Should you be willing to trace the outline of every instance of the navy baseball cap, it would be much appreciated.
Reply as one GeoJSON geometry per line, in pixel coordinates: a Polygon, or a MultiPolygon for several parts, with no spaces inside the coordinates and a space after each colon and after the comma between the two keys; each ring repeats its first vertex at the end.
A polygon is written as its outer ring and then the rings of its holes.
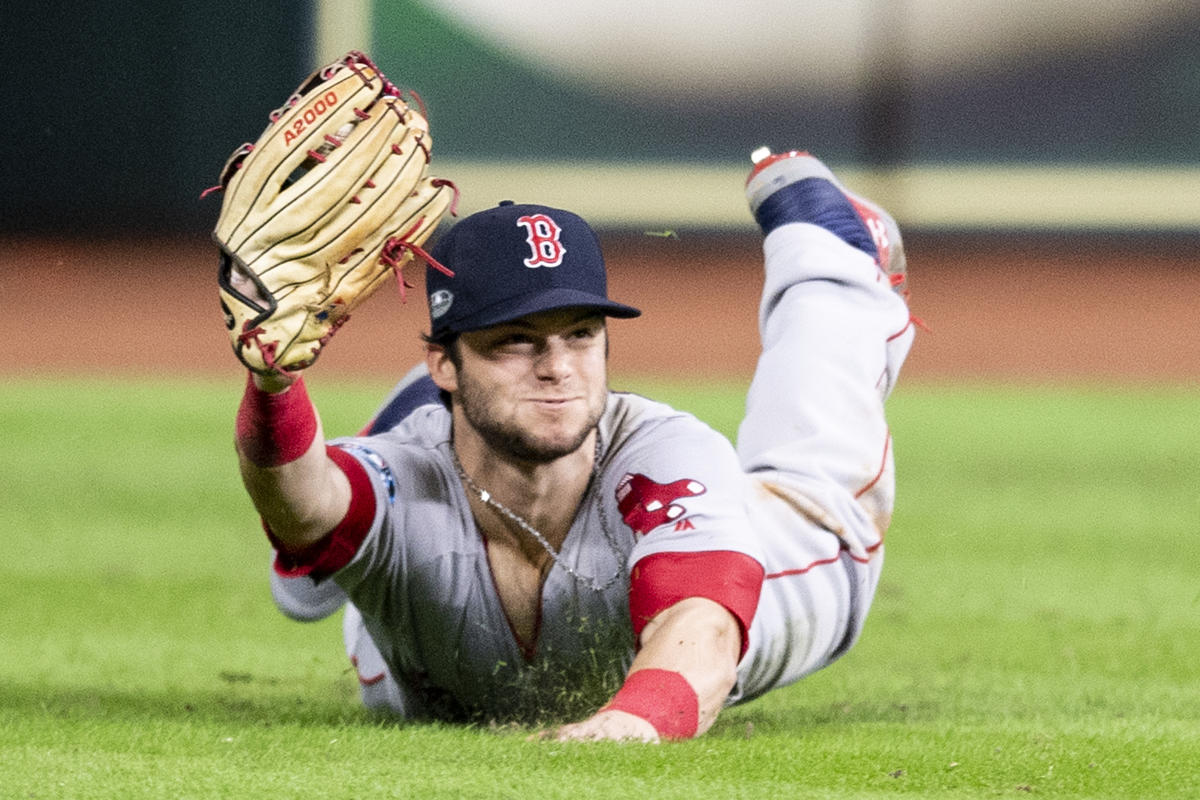
{"type": "Polygon", "coordinates": [[[610,317],[629,318],[640,316],[640,310],[608,299],[605,263],[597,237],[588,224],[576,214],[561,209],[503,201],[499,206],[469,215],[440,237],[430,256],[454,272],[453,278],[429,266],[425,273],[432,339],[508,322],[532,313],[571,307],[589,308],[610,317]]]}

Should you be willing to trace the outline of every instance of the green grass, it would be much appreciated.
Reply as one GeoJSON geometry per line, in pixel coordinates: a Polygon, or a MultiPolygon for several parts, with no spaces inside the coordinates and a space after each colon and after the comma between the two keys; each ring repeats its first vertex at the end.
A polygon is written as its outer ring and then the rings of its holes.
{"type": "MultiPolygon", "coordinates": [[[[1200,742],[1200,396],[1178,389],[902,387],[890,404],[900,481],[883,582],[862,640],[843,661],[805,681],[724,714],[708,736],[662,746],[532,744],[523,731],[379,723],[359,710],[336,619],[310,625],[292,624],[273,611],[266,589],[267,548],[237,479],[231,441],[240,385],[229,383],[37,382],[9,378],[0,390],[0,737],[0,798],[533,797],[751,798],[778,797],[1095,797],[1196,798],[1200,742]]],[[[741,412],[741,386],[634,383],[624,384],[695,410],[717,428],[732,434],[741,412]]],[[[386,387],[341,390],[316,376],[311,387],[331,434],[354,432],[386,387]]]]}

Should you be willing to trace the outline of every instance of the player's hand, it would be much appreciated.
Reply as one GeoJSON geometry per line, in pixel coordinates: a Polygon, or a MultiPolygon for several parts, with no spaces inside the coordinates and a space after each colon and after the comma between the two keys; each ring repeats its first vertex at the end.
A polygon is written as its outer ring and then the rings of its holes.
{"type": "Polygon", "coordinates": [[[238,292],[255,303],[264,307],[268,306],[268,301],[262,294],[254,282],[240,266],[235,264],[231,266],[229,277],[230,285],[238,292]]]}
{"type": "Polygon", "coordinates": [[[582,722],[568,724],[555,729],[543,731],[535,738],[562,742],[571,741],[637,741],[656,744],[660,741],[658,733],[648,721],[639,717],[622,711],[611,710],[599,712],[582,722]]]}

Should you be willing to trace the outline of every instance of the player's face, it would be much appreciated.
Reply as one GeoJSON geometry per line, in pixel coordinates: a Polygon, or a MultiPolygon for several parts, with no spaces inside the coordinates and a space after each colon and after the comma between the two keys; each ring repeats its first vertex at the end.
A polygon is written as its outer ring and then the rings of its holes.
{"type": "Polygon", "coordinates": [[[607,395],[605,317],[588,311],[566,309],[535,314],[484,330],[465,333],[459,337],[460,367],[455,370],[452,392],[455,406],[492,449],[531,463],[547,463],[577,450],[587,439],[603,412],[607,395]]]}

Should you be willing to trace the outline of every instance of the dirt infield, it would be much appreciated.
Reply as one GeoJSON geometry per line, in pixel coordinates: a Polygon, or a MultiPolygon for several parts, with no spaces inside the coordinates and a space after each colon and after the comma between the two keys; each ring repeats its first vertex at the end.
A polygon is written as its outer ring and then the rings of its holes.
{"type": "MultiPolygon", "coordinates": [[[[906,368],[907,380],[1001,379],[1040,381],[1061,379],[1194,382],[1200,375],[1200,257],[1193,246],[1129,240],[988,241],[911,236],[908,244],[914,311],[932,330],[920,337],[906,368]]],[[[204,236],[144,241],[55,241],[24,239],[7,242],[0,257],[0,291],[10,312],[8,328],[18,347],[8,348],[0,372],[17,375],[237,373],[216,302],[214,251],[204,236]]],[[[749,377],[758,351],[755,317],[760,287],[759,245],[752,237],[682,236],[678,238],[606,237],[612,296],[643,308],[643,318],[611,325],[613,370],[625,375],[749,377]]],[[[427,321],[418,273],[406,307],[390,287],[369,300],[323,354],[319,367],[327,375],[397,376],[420,356],[418,336],[427,321]]]]}

